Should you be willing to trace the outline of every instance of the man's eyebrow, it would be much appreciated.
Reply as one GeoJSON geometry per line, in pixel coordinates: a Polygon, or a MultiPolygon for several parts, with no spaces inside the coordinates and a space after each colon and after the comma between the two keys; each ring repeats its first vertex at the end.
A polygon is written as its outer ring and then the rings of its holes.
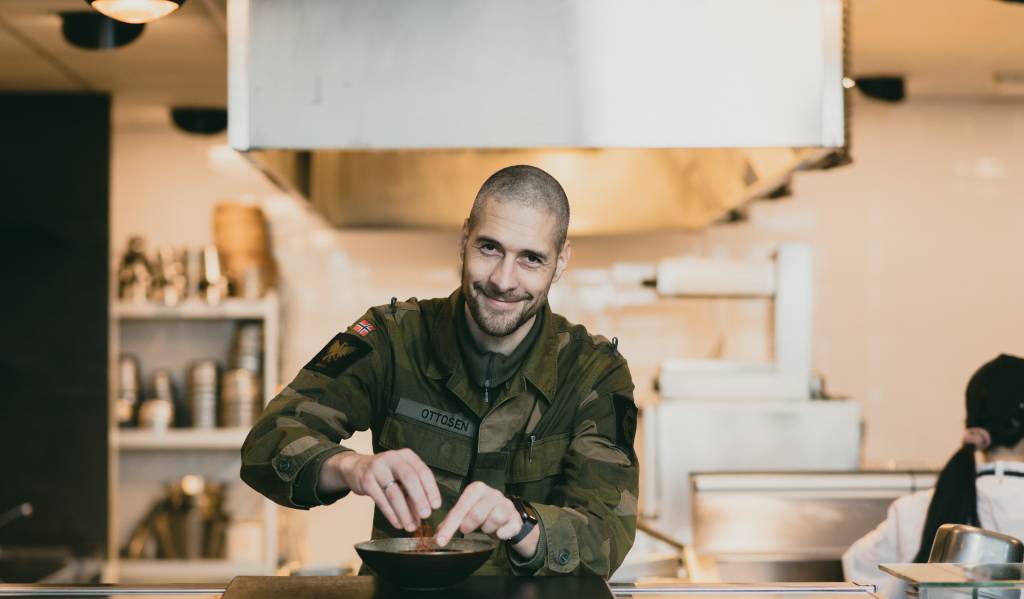
{"type": "MultiPolygon", "coordinates": [[[[524,250],[520,251],[520,255],[531,255],[536,257],[543,262],[548,262],[548,255],[542,251],[527,249],[524,250]]],[[[497,246],[496,247],[504,249],[504,246],[498,241],[485,235],[481,235],[476,238],[476,244],[487,243],[497,246]]]]}
{"type": "Polygon", "coordinates": [[[476,243],[488,243],[496,246],[500,248],[503,247],[501,243],[494,239],[486,236],[478,236],[476,239],[476,243]]]}

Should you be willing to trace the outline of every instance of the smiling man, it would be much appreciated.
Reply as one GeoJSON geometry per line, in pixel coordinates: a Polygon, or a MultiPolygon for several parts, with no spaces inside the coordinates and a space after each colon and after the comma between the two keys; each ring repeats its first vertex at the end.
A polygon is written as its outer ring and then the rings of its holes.
{"type": "Polygon", "coordinates": [[[638,467],[633,445],[637,419],[631,375],[616,345],[551,312],[547,302],[548,291],[564,272],[570,257],[568,200],[557,180],[532,166],[512,166],[496,172],[481,187],[461,235],[462,283],[449,298],[395,302],[374,308],[328,343],[267,408],[243,444],[241,477],[252,487],[284,506],[305,508],[332,503],[350,492],[371,497],[375,503],[373,538],[406,536],[428,528],[442,547],[457,536],[496,538],[502,542],[479,574],[553,574],[590,573],[608,577],[620,565],[634,539],[637,508],[638,467]],[[373,455],[361,455],[339,444],[355,431],[373,430],[373,455]]]}

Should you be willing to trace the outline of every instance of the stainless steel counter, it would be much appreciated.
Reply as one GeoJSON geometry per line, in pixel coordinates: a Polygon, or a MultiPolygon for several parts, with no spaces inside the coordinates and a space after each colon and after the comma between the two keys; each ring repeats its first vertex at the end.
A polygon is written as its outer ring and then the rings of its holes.
{"type": "MultiPolygon", "coordinates": [[[[690,583],[680,580],[666,579],[651,582],[631,583],[614,583],[609,586],[616,597],[640,597],[644,599],[654,599],[658,597],[705,596],[712,595],[716,599],[774,599],[874,599],[874,587],[857,585],[850,583],[778,583],[763,584],[727,583],[714,584],[690,583]]],[[[224,593],[224,586],[191,584],[157,585],[76,585],[0,584],[0,597],[96,597],[119,598],[158,597],[162,599],[217,599],[224,593]]]]}

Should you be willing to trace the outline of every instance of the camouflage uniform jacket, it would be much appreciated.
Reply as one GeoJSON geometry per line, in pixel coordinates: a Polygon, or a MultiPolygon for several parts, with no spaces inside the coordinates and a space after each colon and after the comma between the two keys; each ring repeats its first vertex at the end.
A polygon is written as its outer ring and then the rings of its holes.
{"type": "MultiPolygon", "coordinates": [[[[429,518],[428,524],[438,525],[468,483],[477,480],[532,502],[541,517],[541,538],[535,558],[526,562],[502,544],[477,574],[548,574],[593,573],[607,578],[621,563],[635,536],[639,468],[633,448],[637,417],[627,363],[612,344],[555,314],[545,305],[541,332],[518,370],[488,405],[462,366],[452,318],[463,308],[460,290],[448,298],[400,302],[373,308],[358,322],[332,340],[269,405],[243,444],[241,476],[249,485],[283,506],[305,508],[330,503],[342,496],[321,497],[315,492],[320,465],[330,456],[348,449],[338,444],[356,431],[372,430],[374,452],[412,448],[433,471],[442,494],[442,507],[429,518]]],[[[378,510],[374,511],[373,538],[407,536],[406,531],[395,530],[378,510]]]]}

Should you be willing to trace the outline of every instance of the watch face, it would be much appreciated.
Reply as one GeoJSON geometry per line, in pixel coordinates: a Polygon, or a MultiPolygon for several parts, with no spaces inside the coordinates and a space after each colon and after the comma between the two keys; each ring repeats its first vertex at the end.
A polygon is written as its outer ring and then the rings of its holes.
{"type": "Polygon", "coordinates": [[[515,497],[511,499],[522,519],[527,522],[537,523],[539,519],[539,515],[534,507],[528,502],[519,497],[515,497]]]}

